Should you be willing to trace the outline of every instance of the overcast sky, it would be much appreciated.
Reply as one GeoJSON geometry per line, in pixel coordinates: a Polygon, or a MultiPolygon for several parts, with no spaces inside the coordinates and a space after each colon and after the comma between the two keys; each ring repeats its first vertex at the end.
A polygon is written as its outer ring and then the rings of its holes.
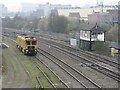
{"type": "MultiPolygon", "coordinates": [[[[24,2],[28,3],[32,3],[45,4],[47,2],[51,3],[52,4],[70,4],[76,6],[80,6],[81,7],[87,5],[91,5],[89,6],[94,5],[92,6],[96,5],[96,2],[97,0],[0,0],[0,4],[4,4],[7,8],[8,7],[9,10],[12,11],[18,11],[20,9],[21,3],[26,3],[24,2]]],[[[103,0],[103,2],[105,5],[110,4],[108,5],[113,5],[117,4],[120,0],[103,0]]],[[[101,2],[100,1],[100,0],[97,1],[101,2]]]]}

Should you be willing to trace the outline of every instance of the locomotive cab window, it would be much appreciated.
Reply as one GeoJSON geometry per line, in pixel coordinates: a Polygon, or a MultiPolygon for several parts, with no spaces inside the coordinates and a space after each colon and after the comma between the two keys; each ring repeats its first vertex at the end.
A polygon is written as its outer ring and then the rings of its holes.
{"type": "Polygon", "coordinates": [[[30,45],[30,41],[26,41],[26,44],[29,45],[30,45]]]}
{"type": "Polygon", "coordinates": [[[32,45],[36,45],[36,41],[32,41],[32,45]]]}

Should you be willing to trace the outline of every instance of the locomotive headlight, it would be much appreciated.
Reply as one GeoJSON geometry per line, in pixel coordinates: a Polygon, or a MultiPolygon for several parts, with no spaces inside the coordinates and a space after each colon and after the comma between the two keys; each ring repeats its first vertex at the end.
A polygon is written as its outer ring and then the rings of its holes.
{"type": "Polygon", "coordinates": [[[28,50],[25,51],[28,52],[28,50]]]}

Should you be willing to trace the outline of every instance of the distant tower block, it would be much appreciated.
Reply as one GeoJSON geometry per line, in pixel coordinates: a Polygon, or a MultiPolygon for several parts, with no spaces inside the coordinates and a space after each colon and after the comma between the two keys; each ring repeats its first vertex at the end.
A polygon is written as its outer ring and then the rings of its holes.
{"type": "Polygon", "coordinates": [[[103,13],[103,0],[101,0],[100,3],[100,12],[103,13]]]}
{"type": "Polygon", "coordinates": [[[99,4],[99,0],[96,0],[96,5],[98,8],[99,4]]]}

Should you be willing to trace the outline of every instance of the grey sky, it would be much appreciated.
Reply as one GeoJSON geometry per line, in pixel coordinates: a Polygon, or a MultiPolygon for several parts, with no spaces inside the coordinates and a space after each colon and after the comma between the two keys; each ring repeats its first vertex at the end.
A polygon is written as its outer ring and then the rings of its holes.
{"type": "MultiPolygon", "coordinates": [[[[87,5],[94,5],[92,6],[96,5],[96,2],[97,0],[0,0],[0,3],[4,4],[7,8],[8,7],[9,10],[11,11],[15,11],[19,10],[21,3],[26,3],[24,2],[28,3],[32,3],[45,4],[47,2],[51,3],[52,4],[70,4],[76,6],[80,6],[81,7],[87,5]]],[[[104,4],[107,5],[105,4],[114,5],[116,4],[120,1],[118,0],[103,0],[104,4]]],[[[98,0],[99,1],[101,0],[98,0]]]]}

